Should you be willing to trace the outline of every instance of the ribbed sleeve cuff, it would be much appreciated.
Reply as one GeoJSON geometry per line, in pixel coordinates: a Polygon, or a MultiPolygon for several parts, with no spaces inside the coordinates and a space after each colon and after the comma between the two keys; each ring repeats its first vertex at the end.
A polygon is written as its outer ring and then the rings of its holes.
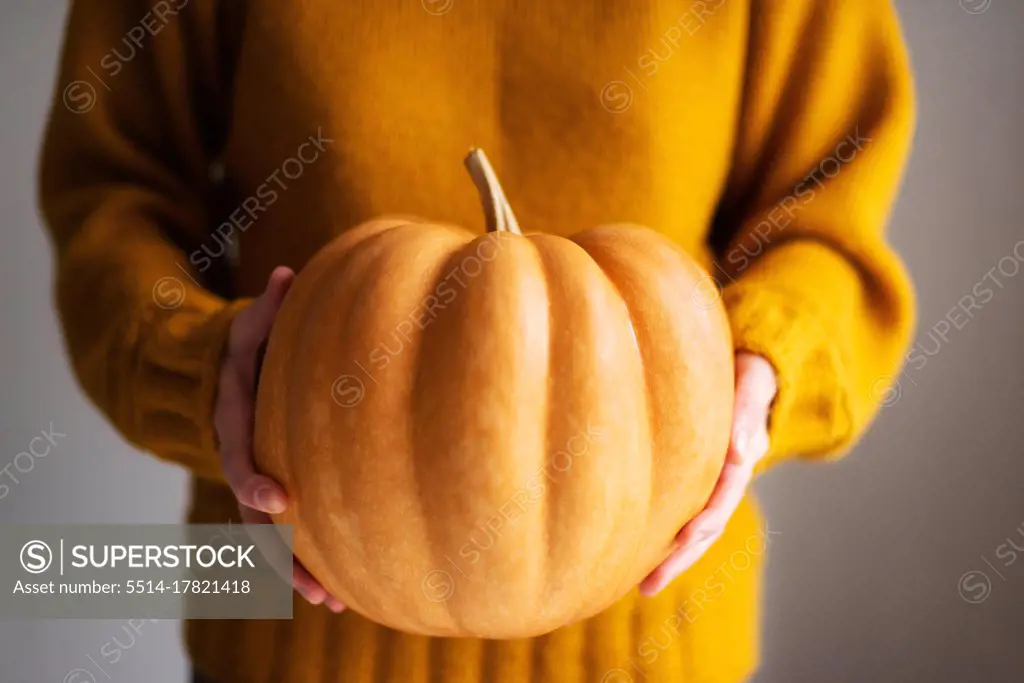
{"type": "Polygon", "coordinates": [[[852,437],[852,421],[843,390],[843,367],[837,348],[812,312],[800,308],[789,295],[766,288],[760,283],[749,287],[742,282],[724,289],[723,300],[729,316],[735,348],[757,354],[768,360],[776,370],[778,389],[770,417],[771,447],[759,470],[786,455],[835,456],[852,437]]]}
{"type": "Polygon", "coordinates": [[[158,457],[184,465],[201,477],[223,480],[213,419],[220,367],[232,321],[239,310],[249,304],[251,300],[243,299],[228,303],[196,292],[192,302],[187,295],[181,306],[172,310],[154,308],[148,318],[150,324],[143,330],[134,374],[131,421],[136,433],[145,435],[146,443],[158,457]]]}

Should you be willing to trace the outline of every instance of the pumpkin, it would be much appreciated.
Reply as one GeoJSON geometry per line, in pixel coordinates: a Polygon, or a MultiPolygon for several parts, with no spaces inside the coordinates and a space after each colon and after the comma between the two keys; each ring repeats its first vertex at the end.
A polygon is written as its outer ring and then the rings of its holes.
{"type": "Polygon", "coordinates": [[[423,635],[510,638],[535,636],[601,612],[635,586],[671,551],[677,531],[705,506],[722,468],[729,439],[733,397],[733,354],[727,319],[719,301],[693,296],[710,282],[705,272],[668,238],[634,224],[596,227],[568,239],[547,234],[522,234],[486,156],[475,149],[465,161],[484,202],[488,233],[413,219],[379,219],[346,231],[311,258],[287,294],[269,339],[258,390],[254,442],[257,467],[282,483],[294,503],[273,521],[293,525],[295,555],[331,594],[359,613],[389,627],[423,635]]]}

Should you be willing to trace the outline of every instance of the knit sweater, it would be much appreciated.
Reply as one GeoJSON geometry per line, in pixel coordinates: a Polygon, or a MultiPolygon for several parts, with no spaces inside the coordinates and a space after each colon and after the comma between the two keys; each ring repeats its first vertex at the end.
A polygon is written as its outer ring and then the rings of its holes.
{"type": "MultiPolygon", "coordinates": [[[[772,447],[761,468],[794,456],[825,457],[845,451],[867,426],[898,369],[913,326],[911,286],[884,233],[913,130],[914,106],[908,59],[889,0],[667,0],[566,2],[511,0],[291,0],[78,0],[73,3],[42,159],[40,199],[56,252],[56,299],[73,368],[84,390],[124,436],[141,449],[192,470],[192,522],[223,522],[236,513],[220,467],[212,416],[220,361],[230,321],[279,264],[301,269],[318,248],[346,229],[382,214],[416,215],[483,230],[476,193],[460,162],[471,146],[487,150],[524,229],[566,235],[600,223],[635,222],[660,230],[699,260],[715,278],[699,296],[715,296],[720,285],[737,347],[766,356],[778,372],[779,392],[771,414],[772,447]]],[[[521,682],[547,683],[736,682],[756,668],[759,574],[773,539],[748,499],[707,555],[655,599],[631,594],[595,618],[525,640],[430,639],[385,629],[350,611],[340,616],[297,599],[291,621],[199,621],[186,624],[188,649],[197,669],[220,683],[521,682]]]]}

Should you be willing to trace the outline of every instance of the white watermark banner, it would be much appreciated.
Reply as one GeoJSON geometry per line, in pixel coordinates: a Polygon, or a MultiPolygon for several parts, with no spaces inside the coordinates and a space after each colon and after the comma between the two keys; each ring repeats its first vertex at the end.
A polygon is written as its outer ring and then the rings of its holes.
{"type": "Polygon", "coordinates": [[[288,525],[98,525],[0,526],[0,618],[111,619],[290,619],[292,615],[292,586],[283,577],[290,577],[292,528],[288,525]],[[268,559],[259,551],[262,546],[280,548],[281,557],[268,559]]]}

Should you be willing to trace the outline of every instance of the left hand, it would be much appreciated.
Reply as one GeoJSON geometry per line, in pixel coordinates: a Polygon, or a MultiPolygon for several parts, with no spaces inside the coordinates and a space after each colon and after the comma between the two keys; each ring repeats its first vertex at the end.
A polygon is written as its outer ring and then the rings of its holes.
{"type": "Polygon", "coordinates": [[[274,527],[255,527],[273,524],[270,515],[283,512],[289,503],[286,493],[276,481],[256,471],[253,454],[252,437],[257,380],[262,360],[258,349],[266,342],[285,296],[295,278],[294,271],[280,266],[271,273],[264,292],[249,305],[238,312],[231,324],[228,340],[220,370],[214,418],[220,449],[222,469],[229,485],[236,498],[243,523],[252,526],[249,531],[253,541],[270,564],[311,604],[324,604],[335,613],[345,610],[344,605],[328,593],[320,583],[296,560],[275,531],[271,533],[263,532],[274,527]]]}
{"type": "Polygon", "coordinates": [[[777,383],[774,368],[766,359],[758,355],[740,351],[735,357],[735,400],[731,440],[722,472],[714,490],[703,511],[683,527],[676,538],[677,547],[666,560],[648,575],[640,585],[640,593],[648,597],[656,594],[695,563],[722,534],[728,521],[739,505],[752,479],[754,467],[767,452],[769,445],[768,421],[771,405],[777,390],[777,383]]]}

